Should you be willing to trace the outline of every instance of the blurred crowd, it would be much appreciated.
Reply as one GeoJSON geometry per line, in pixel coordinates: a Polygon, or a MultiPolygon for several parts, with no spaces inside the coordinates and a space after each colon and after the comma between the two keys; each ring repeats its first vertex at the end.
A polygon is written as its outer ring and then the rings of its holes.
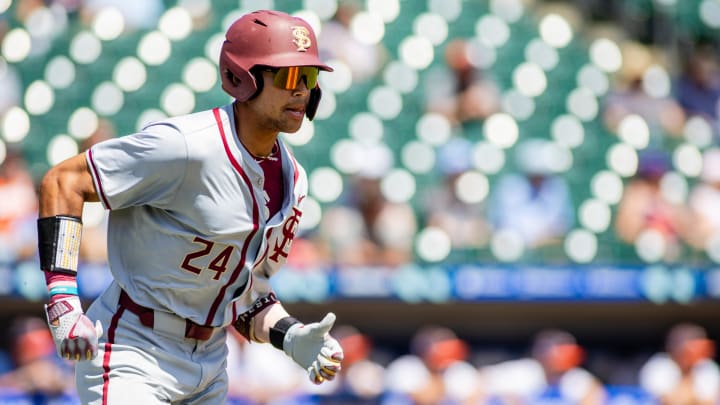
{"type": "MultiPolygon", "coordinates": [[[[633,147],[634,155],[624,155],[628,169],[618,178],[622,182],[618,198],[607,197],[602,206],[609,212],[606,224],[581,210],[602,198],[597,195],[587,196],[589,178],[576,179],[584,163],[579,155],[573,168],[558,163],[564,153],[548,133],[521,133],[516,144],[504,151],[491,153],[497,146],[478,140],[474,131],[491,117],[508,110],[507,99],[496,72],[482,67],[472,38],[449,38],[441,50],[443,62],[430,67],[423,77],[420,111],[449,125],[448,137],[434,146],[433,182],[422,185],[412,199],[397,198],[387,180],[389,173],[400,165],[397,153],[384,141],[363,143],[364,168],[344,176],[342,194],[334,201],[323,203],[320,223],[302,229],[290,260],[294,268],[340,265],[393,267],[413,261],[495,260],[506,261],[578,261],[564,242],[570,231],[588,227],[592,219],[599,244],[618,248],[590,257],[604,262],[669,263],[691,262],[701,266],[720,260],[720,218],[713,208],[720,195],[720,162],[719,133],[720,65],[719,42],[702,38],[679,38],[674,47],[640,40],[626,34],[618,42],[623,64],[612,76],[597,119],[603,129],[601,135],[633,147]],[[450,249],[434,256],[418,246],[422,230],[438,231],[450,249]]],[[[94,16],[106,7],[115,7],[124,17],[126,31],[147,29],[155,24],[166,7],[162,1],[58,1],[20,0],[11,11],[0,14],[0,41],[13,24],[25,24],[34,36],[32,52],[45,52],[65,24],[92,25],[94,16]],[[29,28],[43,25],[37,21],[49,21],[45,30],[29,28]]],[[[32,220],[36,204],[33,192],[38,176],[21,143],[5,142],[0,170],[2,194],[8,196],[0,209],[2,258],[7,262],[29,259],[34,251],[32,220]]],[[[352,18],[363,11],[362,1],[340,0],[334,16],[323,23],[319,45],[325,59],[347,63],[353,82],[360,84],[380,76],[390,56],[383,44],[369,45],[358,40],[352,31],[352,18]]],[[[21,74],[0,57],[0,115],[23,102],[21,74]]],[[[94,218],[100,233],[89,226],[85,258],[95,264],[103,259],[102,219],[94,218]]],[[[99,140],[119,135],[111,118],[102,118],[91,137],[78,141],[79,151],[99,140]]],[[[595,162],[608,151],[597,148],[595,162]]]]}
{"type": "MultiPolygon", "coordinates": [[[[339,325],[333,330],[346,352],[340,376],[333,381],[319,386],[309,383],[303,371],[281,352],[268,345],[250,343],[230,328],[228,344],[229,404],[266,405],[299,404],[516,405],[614,404],[619,405],[717,405],[720,401],[720,369],[715,359],[715,341],[711,340],[702,326],[690,323],[679,323],[667,330],[664,347],[649,347],[609,369],[603,356],[595,354],[567,330],[549,328],[540,330],[526,342],[527,349],[511,350],[507,348],[473,344],[443,326],[427,325],[416,331],[405,347],[385,347],[352,325],[339,325]]],[[[7,404],[24,403],[76,403],[71,362],[60,359],[55,353],[54,343],[42,318],[17,318],[7,333],[9,351],[0,356],[0,395],[7,404]]]]}
{"type": "MultiPolygon", "coordinates": [[[[428,258],[418,254],[417,239],[420,229],[439,230],[447,239],[451,251],[446,260],[477,260],[569,262],[563,239],[581,223],[577,185],[569,174],[539,152],[553,147],[548,133],[535,137],[523,135],[507,157],[504,168],[489,180],[475,169],[494,165],[491,161],[477,161],[478,142],[469,131],[504,109],[502,85],[492,72],[479,66],[468,38],[452,38],[441,48],[444,61],[426,74],[421,111],[441,118],[450,125],[450,137],[435,147],[434,182],[421,190],[413,201],[397,201],[383,181],[397,163],[388,144],[372,144],[365,149],[366,168],[344,178],[345,188],[337,201],[324,205],[320,223],[299,233],[288,261],[294,270],[377,266],[390,269],[428,258]]],[[[465,341],[443,326],[430,326],[416,332],[407,347],[385,347],[350,325],[340,325],[335,332],[347,352],[342,375],[335,383],[314,388],[288,359],[267,345],[250,344],[235,334],[228,344],[233,404],[339,403],[428,404],[720,404],[720,380],[714,344],[700,325],[678,324],[668,330],[665,347],[640,355],[615,373],[605,370],[600,360],[568,331],[545,329],[526,342],[526,348],[507,353],[465,341]]],[[[613,76],[598,119],[606,135],[633,145],[637,152],[636,166],[624,179],[604,242],[617,243],[624,263],[720,263],[720,92],[720,42],[711,38],[681,38],[673,47],[627,31],[620,43],[624,66],[613,76]],[[699,157],[696,176],[677,182],[688,144],[699,157]],[[658,71],[670,78],[669,92],[657,92],[658,71]]],[[[19,318],[7,331],[6,351],[0,359],[0,393],[32,397],[41,402],[48,397],[72,402],[71,365],[55,357],[52,341],[43,319],[19,318]]],[[[0,43],[13,24],[42,27],[33,31],[33,52],[43,52],[68,23],[90,24],[94,14],[108,5],[118,8],[125,18],[126,31],[154,28],[167,3],[159,0],[18,0],[11,12],[0,13],[0,43]]],[[[0,264],[36,263],[37,179],[20,145],[7,142],[0,153],[0,264]]],[[[326,58],[348,62],[355,84],[381,76],[389,51],[382,46],[359,42],[351,32],[352,17],[363,9],[361,1],[341,1],[334,17],[324,23],[320,44],[326,58]]],[[[85,209],[81,258],[85,292],[101,290],[107,281],[105,234],[106,214],[98,204],[85,209]]],[[[0,117],[13,106],[23,105],[23,74],[0,57],[0,117]]],[[[79,151],[118,134],[112,121],[102,118],[94,134],[78,144],[79,151]]],[[[45,285],[37,282],[37,292],[26,286],[30,298],[42,299],[45,285]]]]}

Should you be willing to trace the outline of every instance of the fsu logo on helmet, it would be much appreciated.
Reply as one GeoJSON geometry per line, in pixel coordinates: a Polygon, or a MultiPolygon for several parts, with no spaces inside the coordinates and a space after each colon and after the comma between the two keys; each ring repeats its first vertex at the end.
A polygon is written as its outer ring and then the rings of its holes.
{"type": "Polygon", "coordinates": [[[297,46],[297,51],[301,52],[305,52],[312,44],[310,37],[310,32],[306,27],[302,26],[292,26],[293,43],[297,46]]]}

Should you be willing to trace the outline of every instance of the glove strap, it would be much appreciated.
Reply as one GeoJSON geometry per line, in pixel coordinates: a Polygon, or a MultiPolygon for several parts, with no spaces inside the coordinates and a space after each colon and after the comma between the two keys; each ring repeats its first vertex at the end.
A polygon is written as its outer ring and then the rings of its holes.
{"type": "Polygon", "coordinates": [[[75,308],[69,300],[60,300],[52,303],[46,306],[47,319],[50,324],[54,324],[60,317],[69,313],[74,312],[75,308]]]}
{"type": "Polygon", "coordinates": [[[273,346],[279,350],[283,350],[283,344],[285,336],[290,327],[301,322],[295,318],[291,316],[287,316],[277,321],[277,322],[274,326],[270,328],[269,335],[270,341],[273,346]]]}

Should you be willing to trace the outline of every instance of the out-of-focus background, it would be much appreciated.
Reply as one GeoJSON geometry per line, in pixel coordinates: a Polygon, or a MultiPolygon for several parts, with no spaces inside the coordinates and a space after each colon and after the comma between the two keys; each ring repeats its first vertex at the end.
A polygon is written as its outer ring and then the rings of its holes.
{"type": "MultiPolygon", "coordinates": [[[[312,388],[299,369],[268,345],[248,344],[234,334],[229,343],[230,404],[720,404],[720,379],[714,345],[720,335],[720,70],[720,0],[306,0],[302,1],[118,0],[0,0],[0,320],[0,404],[73,404],[72,364],[58,360],[44,323],[42,305],[47,296],[36,253],[37,184],[51,165],[106,139],[134,132],[150,121],[230,103],[219,84],[216,60],[226,27],[246,11],[273,7],[305,18],[315,27],[322,56],[336,71],[320,75],[323,97],[316,119],[296,134],[282,135],[308,171],[310,188],[299,232],[285,270],[273,280],[279,296],[299,319],[313,322],[330,309],[339,316],[335,332],[347,351],[344,371],[336,383],[312,388]]],[[[88,304],[109,282],[104,231],[106,214],[100,205],[87,204],[79,281],[82,296],[88,304]]]]}

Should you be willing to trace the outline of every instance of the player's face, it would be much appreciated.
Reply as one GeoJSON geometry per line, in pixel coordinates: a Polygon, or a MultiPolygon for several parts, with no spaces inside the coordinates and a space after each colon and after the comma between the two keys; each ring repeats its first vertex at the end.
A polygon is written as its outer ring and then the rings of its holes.
{"type": "Polygon", "coordinates": [[[254,99],[249,102],[249,106],[257,114],[259,123],[261,127],[268,130],[288,133],[292,133],[299,130],[303,121],[310,92],[307,87],[304,80],[299,80],[295,89],[288,90],[284,88],[280,88],[274,85],[275,73],[270,71],[263,71],[262,73],[265,84],[260,94],[254,99]]]}

